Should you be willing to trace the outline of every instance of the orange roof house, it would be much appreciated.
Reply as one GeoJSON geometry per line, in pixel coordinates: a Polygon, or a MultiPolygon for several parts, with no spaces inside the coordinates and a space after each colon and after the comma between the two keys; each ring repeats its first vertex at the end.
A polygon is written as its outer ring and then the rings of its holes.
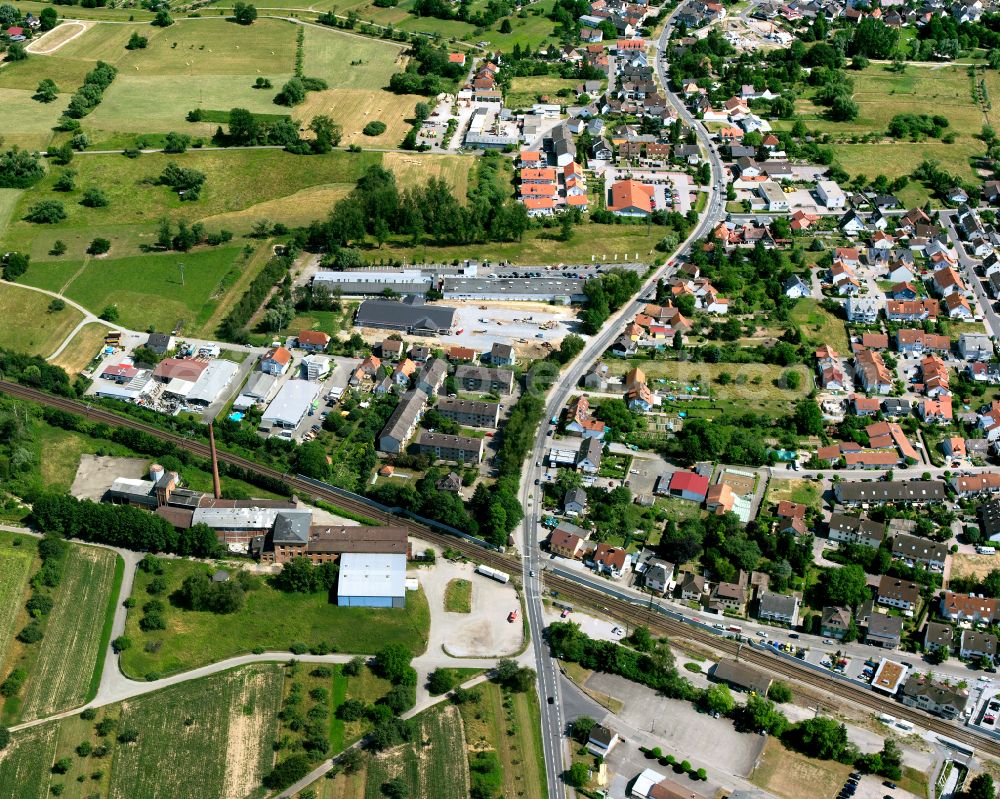
{"type": "Polygon", "coordinates": [[[654,191],[653,187],[632,179],[626,179],[613,184],[611,188],[611,202],[608,207],[610,211],[619,215],[638,216],[644,216],[652,213],[654,209],[653,199],[654,191]]]}

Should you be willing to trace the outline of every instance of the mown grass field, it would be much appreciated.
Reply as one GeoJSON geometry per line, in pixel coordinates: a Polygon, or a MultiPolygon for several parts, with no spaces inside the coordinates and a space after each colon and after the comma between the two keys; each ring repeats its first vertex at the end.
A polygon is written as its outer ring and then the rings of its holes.
{"type": "Polygon", "coordinates": [[[272,747],[277,725],[277,714],[283,678],[279,666],[262,664],[220,674],[199,681],[181,684],[122,704],[118,729],[136,729],[140,735],[136,743],[118,746],[108,799],[170,799],[174,797],[199,795],[235,799],[262,793],[257,787],[262,777],[271,767],[274,755],[272,747]]]}
{"type": "Polygon", "coordinates": [[[3,322],[0,326],[0,347],[48,357],[84,317],[79,311],[68,306],[61,311],[51,313],[47,310],[51,300],[49,296],[5,282],[0,284],[0,318],[3,322]]]}
{"type": "Polygon", "coordinates": [[[24,149],[33,150],[44,150],[53,137],[53,128],[69,101],[69,94],[62,94],[52,103],[42,103],[32,99],[35,86],[29,90],[0,88],[0,105],[4,110],[4,116],[10,123],[0,123],[0,130],[3,130],[4,142],[7,147],[15,145],[24,149]]]}
{"type": "MultiPolygon", "coordinates": [[[[884,65],[872,65],[860,72],[848,72],[854,83],[853,99],[859,105],[859,117],[849,122],[834,122],[823,118],[824,109],[805,99],[798,101],[796,119],[802,119],[810,129],[842,137],[884,132],[893,116],[904,113],[921,114],[941,114],[949,120],[949,130],[959,135],[953,144],[945,144],[938,140],[927,139],[916,145],[918,156],[914,156],[915,146],[904,141],[873,144],[834,144],[835,158],[851,176],[862,174],[870,179],[881,173],[891,179],[911,173],[921,159],[938,160],[944,169],[964,179],[972,180],[976,177],[969,160],[985,151],[982,143],[974,138],[985,124],[996,125],[1000,118],[995,110],[984,112],[972,99],[973,81],[962,66],[908,66],[903,73],[894,73],[884,65]]],[[[900,198],[907,204],[923,203],[928,194],[917,183],[901,191],[900,198]]],[[[1000,80],[992,71],[976,74],[975,82],[984,79],[991,97],[1000,91],[1000,80]]]]}
{"type": "Polygon", "coordinates": [[[107,613],[109,596],[114,580],[117,555],[107,550],[75,545],[67,558],[64,574],[55,598],[55,606],[49,616],[37,659],[30,671],[22,709],[23,720],[40,718],[84,703],[101,652],[101,639],[107,613]]]}
{"type": "MultiPolygon", "coordinates": [[[[92,259],[62,291],[65,295],[96,313],[111,305],[117,305],[120,322],[129,328],[143,330],[150,326],[171,330],[178,322],[197,327],[210,317],[214,309],[213,298],[221,297],[220,282],[241,257],[239,248],[229,246],[202,250],[183,254],[161,254],[104,260],[92,259]],[[184,263],[183,285],[178,263],[184,263]]],[[[35,265],[25,276],[26,281],[31,279],[31,272],[44,265],[35,265]]]]}
{"type": "Polygon", "coordinates": [[[307,76],[322,78],[334,89],[380,90],[386,88],[390,76],[404,67],[407,45],[355,35],[330,28],[308,27],[305,32],[304,47],[305,51],[304,72],[307,76]]]}
{"type": "Polygon", "coordinates": [[[48,785],[49,769],[52,764],[58,730],[58,725],[54,723],[31,728],[16,734],[0,758],[0,799],[44,799],[49,796],[48,785]]]}
{"type": "Polygon", "coordinates": [[[5,534],[0,539],[0,674],[7,658],[16,628],[16,622],[21,613],[26,598],[25,591],[31,573],[36,550],[33,540],[24,537],[5,534]],[[19,545],[13,545],[16,540],[19,545]]]}
{"type": "Polygon", "coordinates": [[[72,376],[80,373],[90,364],[101,350],[108,327],[100,323],[91,323],[80,329],[60,355],[53,361],[54,365],[60,366],[72,376]]]}
{"type": "Polygon", "coordinates": [[[810,758],[787,749],[775,738],[769,738],[763,753],[750,777],[750,781],[769,792],[788,799],[799,799],[804,796],[832,796],[846,780],[851,770],[850,766],[831,761],[823,761],[810,758]]]}
{"type": "Polygon", "coordinates": [[[575,94],[565,98],[558,97],[557,92],[562,89],[574,90],[582,81],[575,79],[566,79],[553,76],[534,76],[532,77],[516,77],[512,79],[510,91],[505,94],[505,105],[509,108],[527,108],[537,102],[540,95],[547,95],[550,103],[571,104],[575,101],[575,94]]]}
{"type": "Polygon", "coordinates": [[[764,507],[785,500],[798,503],[818,509],[821,507],[821,492],[817,484],[805,480],[772,478],[769,483],[764,507]]]}
{"type": "MultiPolygon", "coordinates": [[[[184,610],[168,605],[165,612],[166,631],[143,633],[137,626],[142,613],[139,608],[129,613],[125,633],[137,643],[122,656],[122,668],[128,674],[141,677],[152,672],[166,675],[214,662],[261,647],[271,650],[287,650],[294,643],[314,644],[324,642],[339,652],[373,653],[388,643],[399,642],[418,655],[426,648],[430,619],[428,604],[422,591],[407,593],[405,609],[342,608],[331,603],[325,594],[285,594],[266,585],[248,594],[242,610],[229,615],[184,610]]],[[[181,561],[164,561],[168,597],[181,584],[187,575],[206,568],[203,564],[181,561]]],[[[141,572],[137,575],[133,595],[141,606],[146,599],[145,587],[151,576],[141,572]]]]}
{"type": "Polygon", "coordinates": [[[304,103],[292,109],[293,117],[304,127],[314,116],[326,114],[341,126],[343,131],[342,145],[356,144],[363,147],[398,147],[412,126],[416,104],[427,99],[417,95],[400,95],[382,91],[347,88],[337,88],[309,93],[304,103]],[[387,129],[377,137],[363,134],[364,125],[375,121],[382,121],[387,129]]]}

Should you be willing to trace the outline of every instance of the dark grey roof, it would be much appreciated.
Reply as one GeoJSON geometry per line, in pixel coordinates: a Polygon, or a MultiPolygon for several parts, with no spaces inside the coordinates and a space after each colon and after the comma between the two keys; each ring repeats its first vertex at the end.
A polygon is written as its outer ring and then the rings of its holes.
{"type": "Polygon", "coordinates": [[[284,544],[303,545],[307,543],[312,519],[312,512],[308,510],[291,510],[279,512],[275,518],[273,538],[274,543],[284,544]]]}
{"type": "Polygon", "coordinates": [[[402,301],[382,299],[371,299],[363,301],[357,310],[356,325],[363,327],[379,327],[409,330],[424,330],[436,332],[449,329],[453,325],[456,308],[449,306],[424,304],[422,297],[410,296],[402,301]]]}
{"type": "Polygon", "coordinates": [[[945,544],[905,534],[899,534],[894,537],[892,547],[892,553],[916,560],[921,560],[931,562],[944,562],[949,551],[945,544]]]}
{"type": "Polygon", "coordinates": [[[891,616],[879,613],[873,613],[868,620],[867,633],[867,637],[877,636],[880,638],[898,639],[901,634],[903,626],[903,622],[902,618],[895,616],[891,616]]]}
{"type": "Polygon", "coordinates": [[[944,481],[926,480],[879,482],[845,481],[838,482],[836,489],[837,498],[844,502],[876,502],[911,501],[918,502],[943,500],[946,496],[944,481]]]}
{"type": "Polygon", "coordinates": [[[909,677],[903,687],[903,694],[910,697],[926,697],[936,705],[950,705],[960,711],[964,709],[968,700],[968,691],[945,683],[928,680],[924,675],[915,673],[909,677]]]}
{"type": "Polygon", "coordinates": [[[420,446],[437,447],[462,451],[475,452],[480,452],[483,445],[482,439],[458,435],[453,435],[438,433],[422,432],[418,442],[420,446]]]}
{"type": "Polygon", "coordinates": [[[725,681],[743,689],[756,691],[761,694],[766,694],[772,680],[770,676],[757,669],[735,660],[720,660],[714,670],[713,675],[716,680],[725,681]]]}
{"type": "Polygon", "coordinates": [[[574,502],[584,506],[586,505],[587,499],[586,492],[580,487],[568,490],[565,496],[564,505],[568,505],[569,503],[574,502]]]}
{"type": "Polygon", "coordinates": [[[405,393],[389,418],[380,434],[380,438],[388,436],[399,442],[403,443],[416,422],[417,418],[422,411],[427,400],[427,394],[417,389],[405,393]]]}
{"type": "Polygon", "coordinates": [[[954,631],[950,625],[938,622],[930,621],[926,626],[924,640],[926,645],[934,645],[950,647],[952,643],[954,631]]]}
{"type": "Polygon", "coordinates": [[[149,334],[145,347],[158,354],[164,354],[169,349],[170,335],[156,332],[149,334]]]}

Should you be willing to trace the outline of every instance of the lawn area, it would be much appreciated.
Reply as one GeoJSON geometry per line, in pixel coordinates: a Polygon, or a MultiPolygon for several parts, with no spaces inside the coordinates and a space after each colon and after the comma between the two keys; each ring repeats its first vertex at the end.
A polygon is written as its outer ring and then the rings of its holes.
{"type": "Polygon", "coordinates": [[[501,795],[505,797],[522,797],[526,799],[539,799],[547,795],[546,781],[541,740],[541,727],[537,696],[534,691],[507,694],[509,700],[505,702],[505,693],[493,682],[485,682],[476,687],[481,696],[480,701],[467,703],[460,707],[465,725],[466,742],[470,752],[494,751],[500,759],[503,778],[501,795]]]}
{"type": "MultiPolygon", "coordinates": [[[[569,242],[558,241],[558,231],[536,229],[526,232],[522,241],[440,247],[424,244],[414,247],[400,239],[386,245],[384,257],[393,257],[409,261],[416,258],[418,262],[449,262],[455,259],[489,260],[494,261],[503,260],[516,264],[524,264],[590,262],[593,255],[611,265],[616,260],[649,260],[656,254],[652,247],[663,238],[663,230],[657,227],[648,228],[644,225],[605,225],[588,223],[577,228],[574,238],[569,242]]],[[[373,250],[367,257],[377,257],[373,250]]]]}
{"type": "MultiPolygon", "coordinates": [[[[168,604],[165,613],[167,630],[144,633],[139,628],[140,608],[129,613],[125,633],[137,643],[122,656],[122,668],[126,673],[140,677],[152,672],[166,675],[214,662],[261,647],[272,650],[286,650],[294,643],[315,644],[326,643],[334,652],[372,653],[389,643],[402,643],[417,655],[426,648],[430,617],[426,599],[422,591],[407,593],[405,609],[344,608],[333,605],[325,594],[287,594],[264,585],[247,594],[243,608],[234,614],[218,615],[208,612],[183,610],[168,604]]],[[[178,588],[187,575],[208,568],[203,564],[185,561],[164,561],[164,576],[167,582],[166,597],[178,588]]],[[[133,593],[140,607],[147,599],[145,588],[152,577],[148,573],[138,572],[133,593]]]]}
{"type": "Polygon", "coordinates": [[[750,777],[753,783],[770,792],[789,799],[800,799],[804,796],[834,796],[851,772],[851,767],[834,761],[813,759],[784,748],[780,741],[773,737],[768,739],[763,753],[750,777]]]}
{"type": "Polygon", "coordinates": [[[22,611],[28,579],[33,569],[36,549],[33,540],[26,537],[3,533],[0,539],[0,674],[3,669],[16,628],[16,623],[22,611]]]}
{"type": "Polygon", "coordinates": [[[109,598],[115,579],[117,557],[112,551],[86,546],[74,546],[67,558],[62,579],[55,596],[55,606],[50,614],[35,665],[30,669],[22,710],[23,721],[39,718],[83,704],[86,699],[99,658],[103,653],[101,641],[107,613],[113,612],[114,604],[109,608],[109,598]]]}
{"type": "Polygon", "coordinates": [[[0,239],[4,236],[7,227],[11,219],[17,203],[22,193],[22,190],[16,189],[0,189],[0,239]]]}
{"type": "Polygon", "coordinates": [[[549,102],[558,102],[562,104],[573,103],[574,94],[566,98],[557,98],[557,92],[562,89],[574,90],[582,82],[577,79],[568,79],[552,76],[534,76],[532,77],[514,77],[511,82],[511,90],[505,94],[505,105],[511,109],[527,108],[538,101],[538,95],[549,95],[549,102]]]}
{"type": "Polygon", "coordinates": [[[785,500],[805,505],[819,510],[822,503],[820,488],[815,482],[805,480],[772,478],[768,485],[767,495],[763,507],[785,500]]]}
{"type": "Polygon", "coordinates": [[[471,613],[472,591],[472,584],[469,580],[461,579],[454,579],[449,581],[446,587],[444,602],[444,606],[445,611],[455,613],[471,613]]]}
{"type": "Polygon", "coordinates": [[[83,315],[77,310],[68,306],[61,311],[51,313],[47,311],[51,297],[5,282],[0,284],[0,319],[4,320],[0,327],[0,347],[46,357],[55,351],[76,325],[83,319],[83,315]]]}
{"type": "MultiPolygon", "coordinates": [[[[210,232],[224,226],[211,219],[221,214],[240,212],[256,204],[287,197],[308,188],[333,184],[352,186],[370,165],[381,163],[383,154],[338,152],[305,161],[299,156],[276,150],[192,150],[180,155],[152,154],[133,160],[117,155],[92,155],[74,160],[77,191],[60,194],[68,219],[56,225],[36,225],[22,220],[27,208],[40,199],[52,199],[51,188],[62,169],[54,169],[41,182],[21,195],[6,234],[7,247],[29,253],[35,261],[44,261],[57,238],[68,244],[66,259],[82,259],[89,242],[98,235],[112,240],[111,258],[140,253],[140,247],[153,245],[158,221],[166,216],[175,223],[181,219],[190,222],[205,220],[210,232]],[[202,172],[207,178],[199,201],[183,202],[169,188],[153,184],[170,162],[202,172]],[[93,185],[102,189],[110,199],[108,207],[92,209],[79,204],[83,190],[93,185]]],[[[241,225],[227,219],[223,225],[238,233],[249,231],[252,219],[241,225]]],[[[330,208],[328,203],[310,210],[308,220],[324,217],[330,208]]],[[[294,222],[276,214],[270,221],[294,222]]]]}
{"type": "Polygon", "coordinates": [[[5,147],[16,146],[31,150],[44,150],[53,137],[53,128],[69,101],[69,94],[62,94],[52,103],[43,103],[32,99],[35,87],[29,90],[0,88],[0,105],[4,110],[3,118],[5,122],[0,123],[0,132],[3,136],[5,147]]]}
{"type": "Polygon", "coordinates": [[[434,155],[393,152],[383,154],[383,167],[395,174],[398,185],[402,187],[424,183],[431,177],[443,179],[454,188],[456,197],[465,202],[470,178],[470,172],[476,160],[472,157],[451,155],[434,155]]]}
{"type": "Polygon", "coordinates": [[[96,313],[110,305],[117,305],[121,323],[133,329],[157,328],[171,330],[180,322],[197,330],[211,315],[215,308],[212,298],[221,295],[220,282],[241,256],[236,246],[206,249],[181,255],[147,255],[101,261],[91,260],[65,291],[66,295],[96,313]],[[183,286],[177,265],[182,260],[184,264],[183,286]]]}
{"type": "Polygon", "coordinates": [[[333,88],[379,90],[387,87],[390,76],[404,67],[406,45],[342,32],[332,28],[309,27],[305,31],[304,47],[305,51],[304,72],[307,76],[322,78],[333,88]]]}
{"type": "Polygon", "coordinates": [[[636,365],[644,371],[651,388],[682,391],[685,386],[700,386],[698,393],[710,393],[720,401],[759,403],[794,401],[809,393],[812,387],[809,371],[806,366],[783,367],[766,364],[699,363],[659,360],[612,359],[608,363],[611,374],[623,375],[636,365]],[[798,389],[791,389],[780,384],[785,371],[795,371],[801,376],[798,389]]]}
{"type": "Polygon", "coordinates": [[[108,327],[100,323],[91,323],[80,329],[60,355],[53,361],[54,365],[62,367],[72,376],[78,374],[91,364],[101,350],[108,327]]]}
{"type": "Polygon", "coordinates": [[[798,299],[792,308],[790,314],[790,320],[800,326],[804,335],[817,347],[823,344],[828,344],[841,354],[849,353],[849,343],[844,320],[840,319],[821,307],[816,299],[808,298],[798,299]]]}
{"type": "Polygon", "coordinates": [[[164,799],[182,796],[244,797],[261,795],[260,780],[273,764],[278,705],[283,677],[278,665],[260,664],[184,683],[121,704],[118,730],[134,730],[139,734],[137,742],[116,747],[108,799],[164,799]]]}

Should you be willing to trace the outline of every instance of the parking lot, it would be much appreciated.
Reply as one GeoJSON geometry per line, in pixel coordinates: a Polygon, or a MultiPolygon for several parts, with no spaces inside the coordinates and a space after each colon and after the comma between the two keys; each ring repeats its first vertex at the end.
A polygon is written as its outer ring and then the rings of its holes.
{"type": "MultiPolygon", "coordinates": [[[[523,639],[523,626],[520,619],[520,604],[515,589],[510,583],[504,584],[474,572],[474,563],[454,563],[441,558],[440,554],[433,568],[422,568],[408,574],[418,578],[427,596],[431,614],[431,627],[427,653],[444,653],[457,658],[496,657],[513,655],[520,649],[523,639]],[[445,588],[452,579],[469,580],[472,584],[472,610],[469,614],[445,612],[445,588]],[[508,615],[513,609],[518,609],[519,618],[515,623],[508,622],[508,615]]],[[[414,552],[424,551],[426,545],[417,541],[413,541],[414,552]]]]}

